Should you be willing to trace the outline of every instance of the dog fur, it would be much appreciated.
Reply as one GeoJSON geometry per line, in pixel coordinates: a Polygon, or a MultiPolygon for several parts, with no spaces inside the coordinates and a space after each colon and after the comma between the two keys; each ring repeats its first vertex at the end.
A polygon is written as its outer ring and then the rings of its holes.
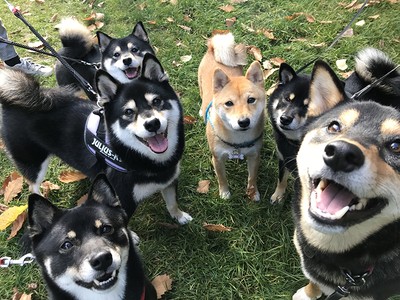
{"type": "Polygon", "coordinates": [[[251,64],[243,77],[243,66],[246,62],[246,51],[243,44],[235,44],[233,35],[229,32],[216,31],[208,42],[208,49],[201,61],[198,71],[198,81],[202,103],[200,113],[206,120],[206,135],[212,155],[212,161],[218,180],[220,197],[224,199],[230,198],[230,193],[226,176],[225,163],[228,158],[241,158],[246,157],[248,169],[247,195],[254,201],[261,200],[257,185],[257,175],[260,162],[260,153],[262,145],[262,138],[265,122],[265,95],[263,75],[260,64],[256,61],[251,64]]]}
{"type": "Polygon", "coordinates": [[[133,214],[139,202],[153,194],[160,191],[166,203],[169,214],[183,225],[193,219],[187,214],[179,209],[176,201],[177,183],[180,170],[180,161],[184,148],[183,114],[180,100],[168,82],[168,78],[157,58],[150,54],[146,54],[143,61],[140,77],[123,85],[103,70],[99,70],[96,77],[96,86],[100,97],[98,102],[103,111],[104,128],[109,141],[108,146],[126,166],[126,172],[122,172],[108,165],[105,160],[99,159],[88,150],[84,137],[87,118],[98,106],[90,101],[84,101],[74,96],[71,90],[59,87],[50,89],[42,88],[34,78],[23,73],[5,69],[0,71],[0,102],[2,106],[2,137],[8,154],[19,170],[29,183],[32,192],[40,193],[39,187],[45,176],[50,157],[54,155],[92,179],[100,172],[106,173],[117,193],[129,217],[133,214]]]}
{"type": "MultiPolygon", "coordinates": [[[[309,300],[333,293],[338,287],[346,284],[345,271],[353,276],[365,276],[365,284],[348,288],[350,293],[345,299],[354,300],[358,299],[381,300],[400,293],[400,265],[398,259],[400,252],[400,240],[398,236],[400,229],[400,156],[400,112],[391,106],[385,106],[373,101],[352,101],[347,97],[342,83],[333,71],[325,62],[317,61],[314,67],[311,78],[308,115],[312,119],[307,126],[297,157],[298,177],[296,188],[297,196],[293,203],[293,214],[295,222],[294,242],[300,257],[303,272],[310,281],[309,285],[298,290],[293,297],[294,300],[309,300]]],[[[379,95],[379,91],[375,91],[371,94],[379,95]]]]}
{"type": "MultiPolygon", "coordinates": [[[[96,65],[106,71],[121,83],[126,83],[140,75],[140,68],[143,58],[146,53],[154,54],[154,51],[150,44],[149,38],[142,22],[137,23],[130,34],[122,38],[113,38],[106,34],[100,31],[96,32],[98,44],[97,44],[88,28],[84,25],[74,18],[64,18],[59,25],[59,32],[62,48],[57,52],[62,56],[80,60],[96,65]]],[[[82,89],[74,76],[64,65],[57,61],[55,69],[55,73],[57,82],[59,86],[71,85],[78,89],[82,89]]],[[[95,66],[67,60],[71,67],[93,86],[96,85],[94,81],[96,70],[95,66]]]]}
{"type": "Polygon", "coordinates": [[[112,187],[103,173],[96,177],[88,194],[88,199],[81,205],[71,209],[60,209],[38,194],[30,194],[29,199],[28,212],[29,234],[35,260],[40,267],[47,287],[49,299],[56,300],[144,300],[156,300],[157,296],[154,287],[145,276],[142,264],[135,248],[131,232],[127,227],[128,219],[112,187]]]}

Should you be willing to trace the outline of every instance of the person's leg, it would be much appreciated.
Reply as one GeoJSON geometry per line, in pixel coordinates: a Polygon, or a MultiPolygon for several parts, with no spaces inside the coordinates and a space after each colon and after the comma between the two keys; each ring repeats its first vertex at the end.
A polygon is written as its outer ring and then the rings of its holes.
{"type": "MultiPolygon", "coordinates": [[[[9,66],[12,66],[21,63],[20,59],[13,46],[5,43],[0,43],[0,58],[3,62],[9,66]]],[[[4,39],[8,40],[7,32],[1,20],[0,21],[0,37],[4,39]]]]}

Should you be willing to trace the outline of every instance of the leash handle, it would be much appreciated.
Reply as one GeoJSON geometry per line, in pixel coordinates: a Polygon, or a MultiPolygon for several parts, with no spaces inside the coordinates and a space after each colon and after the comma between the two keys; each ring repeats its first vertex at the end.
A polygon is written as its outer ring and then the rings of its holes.
{"type": "Polygon", "coordinates": [[[10,257],[4,257],[0,258],[0,267],[3,268],[7,268],[11,265],[17,265],[22,266],[26,264],[29,264],[33,262],[35,258],[33,254],[29,253],[25,255],[18,259],[14,260],[10,257]]]}

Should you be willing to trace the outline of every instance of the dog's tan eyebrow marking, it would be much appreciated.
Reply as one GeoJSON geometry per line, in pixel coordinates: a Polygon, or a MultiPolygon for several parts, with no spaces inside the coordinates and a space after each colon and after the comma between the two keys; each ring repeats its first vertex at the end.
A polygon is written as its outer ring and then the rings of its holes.
{"type": "Polygon", "coordinates": [[[96,228],[100,228],[102,226],[102,222],[101,221],[97,219],[96,221],[95,219],[95,226],[96,228]]]}
{"type": "Polygon", "coordinates": [[[295,95],[296,94],[292,93],[289,95],[289,100],[293,101],[295,97],[295,95]]]}
{"type": "Polygon", "coordinates": [[[400,134],[400,123],[398,120],[392,119],[388,119],[384,121],[383,121],[380,129],[383,135],[396,135],[400,134]]]}
{"type": "Polygon", "coordinates": [[[114,53],[117,52],[121,52],[121,49],[119,46],[115,47],[114,52],[114,53]]]}
{"type": "Polygon", "coordinates": [[[127,43],[128,49],[130,49],[134,47],[133,43],[129,42],[128,45],[127,43]]]}
{"type": "Polygon", "coordinates": [[[157,95],[152,93],[145,93],[144,98],[145,96],[145,99],[149,102],[147,103],[151,104],[153,100],[157,97],[157,95]]]}
{"type": "Polygon", "coordinates": [[[70,231],[67,233],[67,237],[70,239],[72,239],[76,238],[76,232],[71,230],[72,231],[70,231]]]}
{"type": "Polygon", "coordinates": [[[136,102],[133,100],[129,100],[123,107],[123,109],[131,109],[135,110],[136,108],[136,102]]]}
{"type": "Polygon", "coordinates": [[[308,105],[310,101],[310,100],[311,99],[308,98],[304,99],[303,103],[304,105],[308,105]]]}
{"type": "Polygon", "coordinates": [[[346,126],[350,126],[354,125],[357,121],[360,115],[360,112],[354,109],[349,109],[344,111],[340,114],[339,118],[342,122],[346,124],[346,126]]]}

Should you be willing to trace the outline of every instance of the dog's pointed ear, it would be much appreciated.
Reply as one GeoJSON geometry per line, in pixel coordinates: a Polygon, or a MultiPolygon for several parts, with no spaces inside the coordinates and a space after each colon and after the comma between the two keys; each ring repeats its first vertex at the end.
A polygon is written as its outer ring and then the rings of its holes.
{"type": "Polygon", "coordinates": [[[289,65],[285,63],[281,63],[280,65],[279,72],[279,80],[281,84],[286,84],[296,77],[297,77],[297,75],[293,68],[289,65]]]}
{"type": "Polygon", "coordinates": [[[104,52],[105,48],[110,44],[111,40],[113,40],[113,38],[106,34],[100,31],[99,30],[96,34],[97,36],[99,47],[101,52],[104,52]]]}
{"type": "Polygon", "coordinates": [[[97,98],[98,105],[102,107],[104,104],[110,102],[115,96],[120,85],[119,81],[118,81],[105,71],[100,69],[96,72],[95,77],[95,83],[96,89],[98,93],[98,100],[97,98]]]}
{"type": "Polygon", "coordinates": [[[346,99],[347,99],[344,90],[343,84],[332,69],[330,68],[328,64],[322,61],[317,61],[314,65],[311,77],[310,90],[310,100],[308,110],[308,116],[315,117],[320,115],[331,109],[346,99]]]}
{"type": "Polygon", "coordinates": [[[115,191],[105,174],[97,175],[92,184],[88,194],[88,198],[83,205],[98,205],[99,203],[105,205],[112,207],[121,207],[121,205],[117,195],[115,191]]]}
{"type": "Polygon", "coordinates": [[[223,89],[230,81],[229,77],[227,76],[225,72],[220,69],[216,69],[214,73],[213,82],[214,95],[216,93],[217,93],[223,89]]]}
{"type": "Polygon", "coordinates": [[[54,221],[57,213],[61,211],[49,201],[45,198],[37,194],[31,194],[28,199],[28,217],[29,233],[30,237],[34,237],[43,233],[49,228],[54,221]]]}
{"type": "Polygon", "coordinates": [[[165,72],[161,64],[157,58],[153,55],[149,53],[146,53],[143,59],[141,71],[141,76],[142,78],[146,78],[153,81],[160,81],[158,82],[168,81],[168,76],[165,72]]]}
{"type": "Polygon", "coordinates": [[[148,34],[147,33],[142,22],[140,20],[135,26],[132,32],[132,36],[133,35],[146,42],[149,42],[148,34]]]}
{"type": "Polygon", "coordinates": [[[254,61],[249,67],[246,73],[245,77],[256,85],[261,86],[259,87],[264,88],[264,81],[263,72],[261,66],[261,65],[258,61],[254,61]]]}

